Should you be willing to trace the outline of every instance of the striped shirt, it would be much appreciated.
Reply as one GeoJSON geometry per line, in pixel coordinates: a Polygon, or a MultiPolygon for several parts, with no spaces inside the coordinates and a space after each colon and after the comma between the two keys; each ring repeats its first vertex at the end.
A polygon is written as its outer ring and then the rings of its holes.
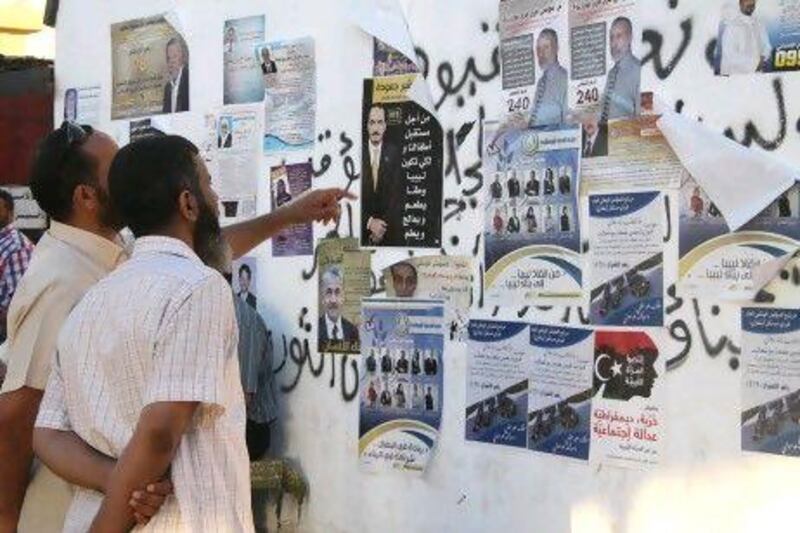
{"type": "MultiPolygon", "coordinates": [[[[175,491],[144,531],[240,532],[253,530],[250,502],[249,463],[245,442],[245,412],[237,354],[237,330],[231,290],[221,275],[205,266],[185,243],[168,237],[145,237],[136,241],[132,258],[88,291],[69,316],[59,336],[58,348],[36,426],[74,432],[98,451],[113,457],[119,457],[133,434],[143,407],[156,402],[201,402],[192,424],[182,440],[170,468],[175,491]]],[[[65,531],[87,531],[102,501],[102,494],[77,487],[65,524],[65,531]]]]}
{"type": "MultiPolygon", "coordinates": [[[[0,313],[6,314],[17,286],[28,266],[34,247],[27,237],[10,224],[0,230],[0,313]]],[[[5,323],[1,328],[5,330],[5,323]]]]}
{"type": "Polygon", "coordinates": [[[247,408],[247,418],[261,424],[272,422],[277,418],[277,399],[273,369],[273,347],[265,323],[257,311],[240,298],[234,296],[234,302],[239,332],[239,343],[238,348],[242,385],[245,392],[254,395],[254,400],[247,408]]]}

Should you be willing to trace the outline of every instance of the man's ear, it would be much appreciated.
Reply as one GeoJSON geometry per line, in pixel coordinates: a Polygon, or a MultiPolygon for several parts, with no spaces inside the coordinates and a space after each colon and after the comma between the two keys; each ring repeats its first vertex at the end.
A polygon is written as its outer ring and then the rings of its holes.
{"type": "Polygon", "coordinates": [[[92,212],[97,211],[98,207],[97,193],[94,187],[84,184],[78,184],[73,191],[72,200],[73,208],[81,212],[92,212]]]}
{"type": "Polygon", "coordinates": [[[181,216],[187,220],[192,222],[196,222],[199,216],[199,206],[196,198],[192,193],[187,190],[183,190],[180,194],[178,200],[178,207],[181,216]]]}

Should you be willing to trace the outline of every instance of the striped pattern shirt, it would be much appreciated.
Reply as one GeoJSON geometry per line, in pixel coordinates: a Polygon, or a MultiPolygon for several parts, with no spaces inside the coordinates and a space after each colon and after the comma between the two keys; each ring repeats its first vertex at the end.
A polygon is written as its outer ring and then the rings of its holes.
{"type": "Polygon", "coordinates": [[[0,313],[7,313],[13,295],[20,280],[27,269],[34,247],[27,237],[10,224],[0,231],[0,313]]]}
{"type": "MultiPolygon", "coordinates": [[[[147,237],[137,240],[131,259],[89,290],[67,319],[58,340],[58,348],[37,421],[37,426],[73,431],[99,452],[118,458],[133,434],[142,409],[151,403],[192,401],[201,403],[189,431],[185,434],[170,468],[176,496],[168,500],[144,531],[240,532],[253,530],[250,502],[249,463],[245,442],[245,410],[237,354],[237,330],[231,290],[220,274],[206,267],[184,242],[165,237],[147,237]]],[[[77,488],[65,522],[65,531],[86,531],[102,502],[102,494],[77,488]]]]}

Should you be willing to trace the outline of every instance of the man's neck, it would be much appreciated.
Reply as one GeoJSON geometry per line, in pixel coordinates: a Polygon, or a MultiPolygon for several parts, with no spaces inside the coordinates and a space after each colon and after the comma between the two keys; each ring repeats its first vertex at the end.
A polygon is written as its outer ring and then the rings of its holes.
{"type": "Polygon", "coordinates": [[[104,225],[97,222],[81,220],[74,217],[71,219],[65,220],[64,223],[68,225],[93,234],[115,243],[119,237],[119,233],[112,228],[104,225]]]}

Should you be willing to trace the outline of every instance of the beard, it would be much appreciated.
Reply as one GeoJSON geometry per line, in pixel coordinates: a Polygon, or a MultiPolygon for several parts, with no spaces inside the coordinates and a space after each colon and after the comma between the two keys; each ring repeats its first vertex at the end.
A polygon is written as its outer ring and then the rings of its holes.
{"type": "Polygon", "coordinates": [[[120,214],[116,209],[108,193],[100,187],[94,187],[98,197],[98,201],[100,205],[99,217],[99,221],[104,227],[109,228],[118,233],[125,225],[120,214]]]}
{"type": "Polygon", "coordinates": [[[207,202],[203,202],[200,208],[199,215],[193,231],[193,238],[195,251],[199,257],[206,265],[221,271],[226,262],[227,256],[227,245],[223,239],[220,224],[217,216],[207,202]]]}

